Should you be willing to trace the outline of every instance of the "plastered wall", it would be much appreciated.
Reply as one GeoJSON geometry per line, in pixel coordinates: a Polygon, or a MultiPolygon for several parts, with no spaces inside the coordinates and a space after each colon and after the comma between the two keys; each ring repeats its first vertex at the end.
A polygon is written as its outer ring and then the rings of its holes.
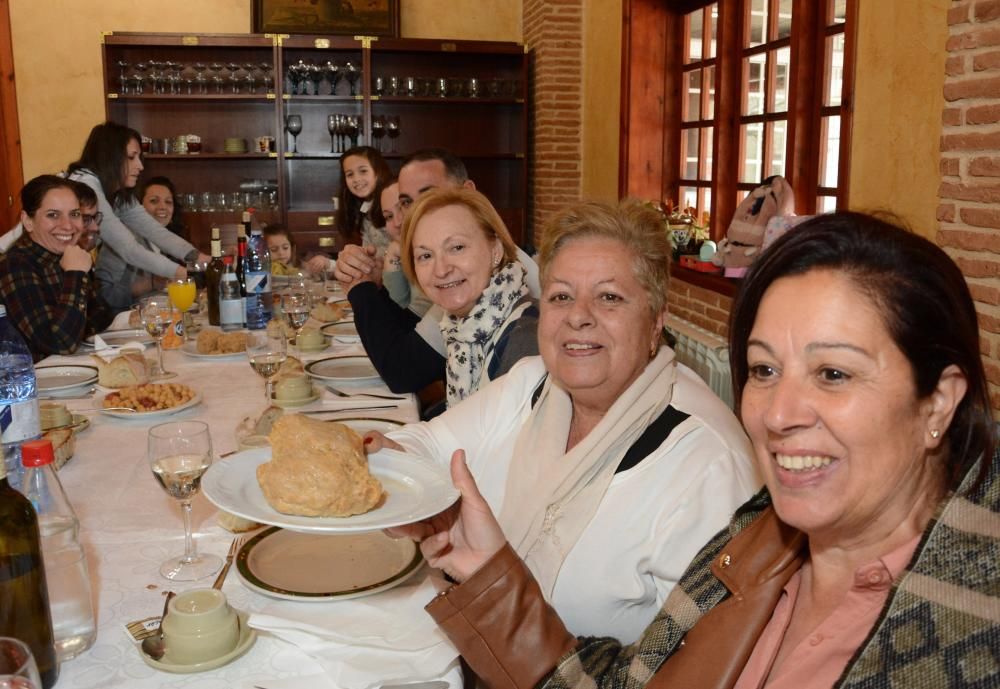
{"type": "MultiPolygon", "coordinates": [[[[10,7],[25,180],[42,173],[60,170],[77,157],[91,127],[105,118],[102,91],[100,39],[102,31],[249,32],[251,0],[173,0],[169,3],[150,0],[11,0],[10,7]]],[[[401,31],[405,37],[483,39],[521,41],[521,0],[401,0],[401,31]]]]}

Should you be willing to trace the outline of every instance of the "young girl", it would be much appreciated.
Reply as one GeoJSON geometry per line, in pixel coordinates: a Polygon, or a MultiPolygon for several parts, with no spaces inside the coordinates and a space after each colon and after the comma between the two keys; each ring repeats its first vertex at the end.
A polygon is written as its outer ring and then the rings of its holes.
{"type": "Polygon", "coordinates": [[[267,243],[271,258],[271,274],[276,275],[297,275],[300,271],[295,240],[291,233],[282,224],[271,224],[263,228],[263,234],[267,243]]]}
{"type": "Polygon", "coordinates": [[[368,146],[358,146],[350,149],[344,153],[341,159],[341,169],[342,177],[336,223],[346,242],[365,245],[375,245],[381,257],[389,243],[389,238],[383,229],[377,229],[371,220],[369,213],[383,187],[391,177],[391,173],[386,162],[377,150],[368,146]]]}

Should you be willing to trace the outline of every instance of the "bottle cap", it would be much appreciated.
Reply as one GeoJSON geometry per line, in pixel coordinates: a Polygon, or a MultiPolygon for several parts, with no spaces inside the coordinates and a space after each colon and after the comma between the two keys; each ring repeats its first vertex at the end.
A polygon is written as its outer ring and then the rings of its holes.
{"type": "Polygon", "coordinates": [[[46,439],[25,441],[21,446],[22,460],[23,467],[39,467],[54,462],[54,453],[51,441],[46,439]]]}
{"type": "Polygon", "coordinates": [[[220,227],[211,227],[211,240],[219,240],[221,235],[220,227]]]}

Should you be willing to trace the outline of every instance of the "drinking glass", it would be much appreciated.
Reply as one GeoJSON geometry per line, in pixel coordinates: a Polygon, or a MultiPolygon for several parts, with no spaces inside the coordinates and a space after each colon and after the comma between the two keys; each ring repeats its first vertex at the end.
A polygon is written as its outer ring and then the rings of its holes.
{"type": "Polygon", "coordinates": [[[385,125],[387,134],[391,142],[391,146],[390,151],[395,153],[397,149],[396,144],[396,140],[400,134],[400,120],[399,116],[387,116],[385,125]]]}
{"type": "Polygon", "coordinates": [[[376,150],[381,152],[382,150],[381,140],[385,132],[385,116],[376,116],[372,118],[372,137],[374,138],[376,150]]]}
{"type": "Polygon", "coordinates": [[[180,501],[185,531],[185,549],[183,554],[163,562],[159,570],[162,576],[173,581],[195,581],[212,575],[221,568],[222,559],[215,555],[198,555],[193,538],[191,520],[191,500],[200,490],[201,477],[210,466],[212,459],[212,444],[208,426],[203,422],[194,420],[165,423],[150,428],[148,434],[148,460],[153,474],[168,495],[180,501]]]}
{"type": "Polygon", "coordinates": [[[0,689],[42,689],[42,684],[35,660],[28,646],[23,642],[17,639],[9,637],[0,637],[0,689]]]}
{"type": "Polygon", "coordinates": [[[143,326],[150,335],[155,338],[157,346],[157,362],[158,370],[150,377],[156,380],[174,377],[177,373],[165,371],[163,360],[162,341],[172,324],[172,311],[170,299],[161,295],[144,298],[140,305],[140,319],[143,326]]]}
{"type": "Polygon", "coordinates": [[[289,291],[281,295],[281,307],[285,317],[290,326],[294,330],[297,337],[303,327],[310,317],[311,305],[311,297],[307,292],[289,291]]]}
{"type": "Polygon", "coordinates": [[[298,153],[297,148],[297,136],[302,132],[302,119],[300,115],[288,115],[286,118],[285,130],[293,136],[293,154],[298,153]]]}
{"type": "Polygon", "coordinates": [[[357,95],[356,85],[361,75],[361,71],[351,62],[349,61],[345,63],[342,69],[350,87],[350,95],[353,96],[357,95]]]}
{"type": "Polygon", "coordinates": [[[339,134],[340,122],[340,115],[329,114],[327,119],[328,131],[331,136],[331,153],[337,153],[337,141],[335,135],[339,134]]]}
{"type": "Polygon", "coordinates": [[[287,357],[287,341],[282,328],[276,324],[269,324],[265,329],[247,331],[247,350],[248,359],[255,372],[265,379],[265,397],[267,404],[271,404],[273,377],[287,357]]]}

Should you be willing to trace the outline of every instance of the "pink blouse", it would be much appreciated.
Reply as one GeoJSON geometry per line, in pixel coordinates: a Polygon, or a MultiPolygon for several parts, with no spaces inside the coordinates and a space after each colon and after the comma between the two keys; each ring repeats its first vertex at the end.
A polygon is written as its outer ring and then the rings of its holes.
{"type": "Polygon", "coordinates": [[[850,659],[869,633],[884,605],[892,585],[908,564],[920,539],[919,535],[881,558],[860,567],[855,572],[854,583],[838,607],[789,653],[778,670],[768,679],[776,656],[789,624],[801,583],[801,571],[795,573],[788,582],[768,624],[763,631],[734,689],[830,689],[841,675],[850,659]]]}

